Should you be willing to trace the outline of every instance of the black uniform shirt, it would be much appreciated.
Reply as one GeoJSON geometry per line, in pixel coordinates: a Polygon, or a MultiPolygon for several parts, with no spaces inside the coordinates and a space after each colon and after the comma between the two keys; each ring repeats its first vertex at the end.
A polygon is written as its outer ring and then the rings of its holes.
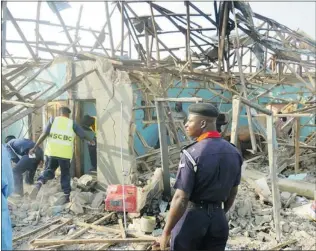
{"type": "Polygon", "coordinates": [[[187,147],[187,150],[197,164],[197,169],[195,173],[194,167],[185,154],[182,154],[180,161],[179,168],[174,188],[182,190],[190,195],[190,201],[197,203],[204,202],[225,202],[230,194],[232,187],[240,185],[241,173],[242,157],[237,148],[222,138],[206,138],[187,147]]]}

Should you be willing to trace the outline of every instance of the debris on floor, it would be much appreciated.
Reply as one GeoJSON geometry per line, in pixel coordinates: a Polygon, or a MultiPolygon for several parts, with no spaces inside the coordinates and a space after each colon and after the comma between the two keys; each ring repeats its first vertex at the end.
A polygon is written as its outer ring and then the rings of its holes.
{"type": "MultiPolygon", "coordinates": [[[[117,250],[121,250],[150,247],[161,235],[168,215],[169,203],[162,200],[161,169],[157,170],[145,187],[128,186],[134,190],[145,195],[141,200],[137,199],[135,208],[142,208],[138,211],[127,213],[127,230],[123,228],[122,198],[118,202],[117,207],[113,207],[112,211],[107,211],[106,200],[108,194],[112,192],[114,197],[122,193],[122,185],[109,186],[107,193],[95,190],[95,187],[88,183],[83,183],[71,192],[69,203],[63,204],[63,194],[60,190],[60,185],[57,178],[44,185],[38,196],[36,201],[30,201],[26,196],[22,198],[9,198],[14,236],[14,249],[20,250],[34,248],[49,248],[64,247],[68,249],[96,249],[100,250],[113,247],[117,250]],[[39,212],[39,222],[35,221],[39,212]]],[[[291,192],[284,192],[280,193],[282,204],[281,217],[282,240],[278,243],[275,238],[272,204],[266,200],[262,200],[260,196],[269,197],[271,192],[266,179],[254,179],[252,184],[257,184],[257,190],[247,182],[242,182],[234,206],[227,215],[229,220],[230,234],[226,250],[243,249],[309,249],[315,243],[315,216],[313,222],[312,211],[315,215],[315,202],[291,192]]],[[[91,180],[87,176],[85,180],[91,180]]]]}

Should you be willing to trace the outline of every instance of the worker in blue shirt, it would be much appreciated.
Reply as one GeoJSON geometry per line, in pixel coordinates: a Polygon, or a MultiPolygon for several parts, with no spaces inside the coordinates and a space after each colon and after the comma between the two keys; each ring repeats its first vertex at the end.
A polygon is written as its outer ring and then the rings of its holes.
{"type": "Polygon", "coordinates": [[[196,139],[196,141],[182,150],[178,173],[174,187],[176,191],[171,203],[170,210],[164,230],[160,240],[160,249],[165,250],[170,239],[171,250],[225,250],[226,243],[228,238],[229,229],[226,217],[226,212],[231,208],[236,196],[241,177],[241,171],[242,159],[241,155],[235,146],[222,138],[216,128],[216,119],[219,114],[217,108],[210,104],[205,104],[200,103],[189,106],[189,116],[185,128],[189,136],[196,139]]]}
{"type": "Polygon", "coordinates": [[[64,193],[64,203],[70,202],[69,201],[71,189],[70,163],[73,155],[75,135],[79,136],[81,139],[85,139],[91,143],[89,144],[95,144],[93,140],[87,136],[83,129],[74,121],[70,117],[71,110],[67,107],[62,106],[59,110],[59,116],[50,118],[46,127],[36,143],[33,149],[30,150],[30,153],[34,153],[38,148],[38,147],[46,138],[45,154],[47,158],[45,169],[38,179],[30,194],[30,199],[35,199],[43,184],[55,177],[55,172],[58,167],[60,167],[61,173],[61,186],[64,193]]]}
{"type": "Polygon", "coordinates": [[[36,150],[34,158],[29,156],[29,150],[33,148],[35,144],[32,140],[23,138],[17,139],[12,135],[6,137],[5,141],[7,150],[9,153],[10,158],[13,165],[13,174],[15,186],[14,194],[15,193],[21,196],[25,195],[24,194],[23,185],[23,174],[26,173],[25,182],[28,184],[34,184],[34,178],[37,168],[43,166],[43,152],[41,148],[39,148],[36,150]]]}
{"type": "Polygon", "coordinates": [[[14,186],[12,170],[9,156],[5,146],[3,144],[2,147],[2,151],[1,174],[1,189],[2,193],[1,204],[1,250],[12,250],[12,228],[10,216],[7,199],[13,191],[14,186]]]}

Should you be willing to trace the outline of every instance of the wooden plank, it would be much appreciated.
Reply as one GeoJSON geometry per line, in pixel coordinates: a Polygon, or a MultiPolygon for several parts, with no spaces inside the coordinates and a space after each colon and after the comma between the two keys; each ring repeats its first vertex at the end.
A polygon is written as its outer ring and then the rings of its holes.
{"type": "Polygon", "coordinates": [[[82,39],[78,37],[76,39],[63,50],[61,51],[63,52],[67,52],[71,47],[76,46],[76,44],[82,39]]]}
{"type": "Polygon", "coordinates": [[[146,24],[144,21],[145,40],[146,55],[146,59],[147,67],[151,68],[150,67],[151,62],[151,57],[149,49],[149,41],[148,30],[146,28],[146,24]]]}
{"type": "Polygon", "coordinates": [[[187,21],[187,26],[186,43],[186,59],[189,63],[189,67],[191,68],[192,67],[192,63],[190,49],[190,8],[189,3],[187,0],[185,3],[186,7],[187,21]]]}
{"type": "MultiPolygon", "coordinates": [[[[83,9],[83,5],[81,4],[79,11],[78,18],[76,24],[75,39],[76,41],[79,35],[80,23],[83,9]]],[[[82,50],[82,49],[80,45],[78,42],[79,47],[80,46],[81,50],[82,50]]]]}
{"type": "Polygon", "coordinates": [[[28,64],[29,66],[29,64],[30,63],[26,62],[24,63],[20,66],[13,70],[12,70],[9,72],[5,74],[2,75],[7,78],[12,75],[16,75],[13,77],[8,79],[9,82],[11,82],[11,81],[19,76],[26,71],[29,70],[28,64]]]}
{"type": "Polygon", "coordinates": [[[218,57],[218,73],[221,73],[221,66],[223,58],[224,51],[225,49],[224,44],[225,46],[225,38],[227,26],[228,19],[229,15],[228,4],[227,2],[222,2],[222,3],[224,6],[224,12],[222,22],[221,29],[219,32],[219,38],[218,57]]]}
{"type": "Polygon", "coordinates": [[[299,170],[300,152],[300,120],[301,119],[297,118],[295,120],[295,141],[294,139],[295,143],[295,174],[298,174],[299,170]]]}
{"type": "Polygon", "coordinates": [[[278,180],[277,175],[277,165],[276,167],[277,159],[277,154],[276,156],[277,150],[276,135],[272,116],[268,116],[266,117],[267,123],[267,128],[268,148],[269,166],[270,172],[270,176],[272,187],[273,210],[274,223],[275,227],[276,237],[277,241],[280,241],[281,236],[280,221],[280,207],[281,207],[279,190],[277,184],[278,180]]]}
{"type": "MultiPolygon", "coordinates": [[[[85,233],[90,229],[90,226],[88,226],[82,229],[70,236],[71,237],[67,240],[65,241],[70,241],[75,239],[79,237],[85,233]]],[[[112,217],[112,215],[115,213],[113,212],[104,216],[92,223],[92,225],[97,225],[112,217]]],[[[60,243],[55,241],[51,244],[47,244],[50,245],[57,245],[55,244],[59,245],[54,248],[60,248],[64,246],[63,243],[60,243]]],[[[34,242],[39,241],[38,239],[30,242],[30,244],[34,246],[34,242]]]]}
{"type": "Polygon", "coordinates": [[[120,228],[120,232],[123,239],[126,239],[126,233],[124,228],[122,219],[118,219],[119,226],[120,228]]]}
{"type": "Polygon", "coordinates": [[[39,23],[38,21],[40,20],[41,6],[41,1],[38,1],[37,6],[36,24],[35,30],[36,34],[36,49],[35,54],[36,52],[36,57],[38,57],[38,52],[39,36],[39,23]]]}
{"type": "Polygon", "coordinates": [[[230,142],[235,145],[237,146],[238,138],[238,131],[239,119],[239,115],[241,108],[241,102],[239,99],[233,98],[232,105],[232,120],[231,133],[231,137],[230,142]]]}
{"type": "Polygon", "coordinates": [[[111,57],[113,57],[113,59],[115,55],[114,48],[113,36],[111,22],[111,18],[109,12],[108,2],[105,2],[105,9],[106,17],[108,25],[108,28],[110,40],[111,53],[111,57]]]}
{"type": "Polygon", "coordinates": [[[32,244],[32,245],[37,247],[44,246],[59,244],[65,245],[82,244],[90,244],[97,243],[95,244],[108,243],[122,243],[120,244],[127,243],[132,243],[149,242],[153,242],[158,239],[156,239],[138,238],[115,239],[107,239],[103,238],[101,239],[85,239],[65,240],[61,240],[47,239],[35,240],[32,244]]]}
{"type": "MultiPolygon", "coordinates": [[[[95,71],[95,69],[93,69],[78,76],[73,80],[69,82],[63,86],[54,93],[48,97],[47,96],[47,100],[51,101],[60,96],[60,95],[79,82],[85,77],[95,71]]],[[[20,113],[16,116],[13,119],[12,117],[5,121],[2,121],[2,128],[5,128],[9,126],[15,122],[23,118],[34,111],[42,107],[45,104],[41,104],[38,106],[33,108],[29,108],[26,110],[20,113]]]]}
{"type": "MultiPolygon", "coordinates": [[[[124,41],[126,37],[124,34],[124,14],[125,13],[121,12],[121,56],[123,56],[124,45],[124,41]]],[[[122,10],[124,7],[124,3],[122,0],[121,4],[122,10]]]]}
{"type": "MultiPolygon", "coordinates": [[[[72,222],[72,219],[68,219],[68,220],[61,224],[57,226],[43,234],[40,234],[42,235],[35,237],[38,239],[40,239],[47,236],[52,233],[65,226],[66,225],[67,225],[72,222]]],[[[33,240],[35,240],[34,238],[33,240]]]]}
{"type": "MultiPolygon", "coordinates": [[[[246,106],[247,117],[248,121],[248,126],[250,134],[251,143],[252,147],[252,152],[255,153],[256,153],[257,149],[257,145],[255,135],[253,129],[253,125],[251,113],[251,110],[249,106],[246,106]]],[[[247,90],[245,82],[244,76],[241,65],[241,60],[238,47],[235,50],[236,56],[237,58],[240,75],[243,96],[247,99],[247,90]]],[[[237,32],[237,36],[238,38],[238,34],[237,32]]]]}
{"type": "Polygon", "coordinates": [[[169,170],[168,152],[167,133],[166,124],[164,115],[163,110],[163,102],[159,101],[155,101],[157,115],[158,125],[159,139],[160,145],[161,161],[163,173],[164,194],[165,199],[168,201],[171,199],[170,175],[169,170]]]}
{"type": "MultiPolygon", "coordinates": [[[[95,38],[97,43],[98,43],[105,53],[106,56],[109,57],[110,57],[108,53],[101,42],[99,40],[97,36],[92,30],[91,28],[90,30],[91,32],[95,38]]],[[[92,52],[94,48],[91,48],[90,52],[92,52]]]]}
{"type": "Polygon", "coordinates": [[[94,229],[101,232],[109,232],[114,233],[121,234],[121,230],[119,229],[112,228],[105,226],[99,226],[95,224],[90,224],[82,222],[76,221],[75,224],[81,227],[89,228],[94,229]]]}
{"type": "Polygon", "coordinates": [[[297,242],[297,240],[293,239],[294,240],[289,240],[285,242],[279,244],[267,250],[279,250],[285,247],[293,244],[297,242]]]}
{"type": "MultiPolygon", "coordinates": [[[[38,20],[39,24],[50,26],[57,27],[64,27],[60,24],[54,23],[49,22],[51,21],[43,20],[38,20]]],[[[36,23],[38,21],[34,19],[20,18],[16,18],[14,19],[18,22],[28,22],[26,23],[32,22],[36,23]]],[[[76,30],[76,26],[66,25],[66,27],[69,31],[72,30],[76,30]]],[[[91,31],[87,28],[84,28],[80,27],[79,30],[82,31],[91,31]]],[[[97,30],[92,30],[95,32],[99,34],[101,32],[97,30]]],[[[8,19],[3,19],[6,20],[8,19]]]]}
{"type": "Polygon", "coordinates": [[[18,90],[14,88],[12,84],[3,76],[2,77],[2,81],[4,82],[4,86],[5,84],[13,93],[14,91],[14,95],[19,99],[24,102],[25,102],[24,98],[23,97],[19,92],[18,90]]]}
{"type": "Polygon", "coordinates": [[[246,99],[242,97],[238,96],[234,96],[233,98],[238,99],[240,99],[242,103],[251,107],[267,115],[272,115],[272,112],[269,110],[255,103],[252,103],[246,99]]]}
{"type": "Polygon", "coordinates": [[[2,98],[1,103],[5,104],[20,105],[27,107],[35,107],[36,105],[31,103],[27,103],[13,100],[7,100],[3,99],[2,98]]]}
{"type": "Polygon", "coordinates": [[[122,45],[122,42],[124,43],[125,39],[128,37],[129,33],[128,31],[124,34],[123,41],[120,41],[120,43],[116,46],[115,51],[115,53],[119,50],[122,45]]]}
{"type": "Polygon", "coordinates": [[[54,2],[51,2],[51,6],[52,6],[55,12],[55,13],[61,24],[70,43],[71,44],[72,44],[73,51],[77,54],[78,53],[75,45],[73,42],[73,41],[70,35],[68,30],[67,29],[64,21],[60,13],[57,9],[54,2]]]}
{"type": "MultiPolygon", "coordinates": [[[[157,37],[159,43],[169,52],[171,56],[175,58],[177,62],[180,61],[178,57],[170,50],[168,46],[167,46],[157,37]]],[[[131,12],[132,12],[135,17],[137,17],[138,21],[141,21],[136,14],[128,4],[127,2],[125,5],[131,12]]],[[[154,35],[151,30],[147,28],[149,33],[149,34],[153,36],[154,35]]],[[[129,19],[129,17],[126,11],[125,12],[128,19],[129,19]]],[[[156,5],[152,4],[153,7],[156,7],[154,6],[156,5]]],[[[130,19],[129,21],[131,22],[130,19]]]]}
{"type": "MultiPolygon", "coordinates": [[[[7,38],[6,40],[7,34],[7,23],[6,21],[2,21],[1,26],[1,38],[2,42],[1,47],[1,52],[2,58],[5,54],[6,52],[6,48],[7,38]]],[[[2,19],[5,20],[7,19],[7,11],[6,13],[7,7],[7,1],[1,1],[2,15],[2,19]]],[[[8,65],[8,62],[3,58],[3,59],[8,65]]]]}
{"type": "Polygon", "coordinates": [[[202,98],[190,97],[186,98],[186,97],[182,98],[156,98],[155,101],[162,102],[160,101],[165,102],[163,101],[170,102],[183,102],[181,103],[186,102],[191,103],[202,102],[203,100],[202,98]]]}
{"type": "Polygon", "coordinates": [[[8,17],[11,21],[13,25],[17,31],[27,48],[30,53],[32,57],[36,62],[37,58],[35,54],[27,41],[27,40],[18,24],[8,8],[6,10],[6,13],[8,17]]]}
{"type": "MultiPolygon", "coordinates": [[[[53,53],[51,51],[47,44],[39,32],[38,35],[39,38],[42,42],[47,50],[51,55],[53,58],[55,57],[53,53]]],[[[37,44],[36,47],[37,53],[39,49],[38,45],[37,44]]]]}
{"type": "MultiPolygon", "coordinates": [[[[242,93],[245,99],[247,99],[247,88],[246,86],[244,74],[242,68],[242,58],[239,54],[239,49],[240,45],[238,29],[237,24],[237,20],[234,5],[232,1],[232,6],[234,17],[236,36],[236,43],[235,54],[237,58],[238,65],[242,89],[242,93]]],[[[246,106],[247,117],[248,121],[248,125],[250,136],[252,148],[252,154],[256,153],[257,149],[257,145],[255,135],[253,129],[253,125],[251,113],[251,110],[249,106],[246,106]]]]}
{"type": "Polygon", "coordinates": [[[58,219],[45,225],[29,232],[27,233],[14,238],[13,239],[12,241],[15,242],[24,238],[31,236],[36,233],[49,227],[52,225],[53,225],[61,221],[61,219],[58,219]]]}
{"type": "Polygon", "coordinates": [[[41,67],[37,72],[27,79],[27,81],[20,86],[17,90],[18,91],[22,90],[22,89],[32,81],[43,71],[51,65],[53,61],[50,61],[50,62],[41,67]]]}
{"type": "MultiPolygon", "coordinates": [[[[160,60],[160,54],[159,45],[157,32],[156,28],[154,15],[153,11],[152,2],[149,2],[150,6],[151,14],[151,19],[154,33],[156,45],[156,52],[158,63],[160,60]]],[[[159,66],[159,63],[158,64],[159,66]]]]}

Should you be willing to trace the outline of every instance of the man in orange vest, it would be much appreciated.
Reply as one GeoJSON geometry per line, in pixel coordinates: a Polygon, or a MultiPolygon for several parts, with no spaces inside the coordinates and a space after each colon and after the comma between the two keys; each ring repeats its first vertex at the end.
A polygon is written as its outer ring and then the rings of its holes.
{"type": "Polygon", "coordinates": [[[61,186],[65,196],[64,203],[69,202],[69,198],[71,190],[70,180],[71,182],[70,171],[70,161],[73,156],[74,139],[77,134],[81,139],[85,139],[94,145],[94,141],[88,137],[82,128],[69,118],[71,111],[68,107],[61,107],[59,110],[60,116],[50,118],[48,125],[36,143],[33,149],[29,151],[30,154],[34,153],[36,148],[46,139],[47,139],[45,150],[45,154],[47,157],[46,165],[45,169],[38,179],[38,181],[30,194],[30,198],[36,198],[38,192],[43,184],[44,184],[49,180],[54,178],[56,169],[60,166],[61,172],[61,186]]]}

